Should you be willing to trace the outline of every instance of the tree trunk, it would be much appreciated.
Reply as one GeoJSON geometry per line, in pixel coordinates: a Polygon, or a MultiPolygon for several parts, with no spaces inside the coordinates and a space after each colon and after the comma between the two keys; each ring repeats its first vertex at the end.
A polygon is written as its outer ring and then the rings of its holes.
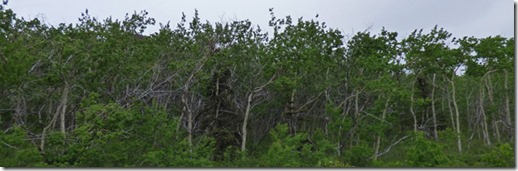
{"type": "MultiPolygon", "coordinates": [[[[377,160],[378,155],[380,146],[381,136],[382,135],[378,135],[376,140],[375,149],[374,156],[373,154],[373,159],[374,161],[377,160]]],[[[386,121],[385,120],[390,98],[387,98],[386,103],[385,101],[385,105],[382,115],[382,122],[386,121]]]]}
{"type": "Polygon", "coordinates": [[[438,141],[437,124],[436,118],[435,105],[435,101],[434,97],[435,91],[435,81],[436,75],[434,72],[432,82],[432,91],[431,98],[432,112],[434,128],[434,135],[435,141],[438,141]]]}
{"type": "Polygon", "coordinates": [[[180,116],[178,125],[176,130],[178,133],[180,127],[183,116],[187,113],[188,121],[188,143],[189,141],[191,156],[192,154],[192,135],[193,119],[193,115],[191,110],[190,110],[186,95],[188,93],[192,83],[195,78],[194,79],[195,74],[199,72],[203,67],[207,58],[210,56],[208,55],[204,55],[202,59],[196,64],[196,67],[193,72],[192,72],[183,86],[183,91],[181,97],[181,101],[183,104],[183,110],[181,116],[180,116]]]}
{"type": "Polygon", "coordinates": [[[358,119],[359,115],[359,91],[356,90],[355,101],[355,111],[354,115],[355,119],[358,119]]]}
{"type": "Polygon", "coordinates": [[[468,126],[468,130],[475,131],[476,131],[474,127],[474,125],[477,123],[472,123],[474,117],[471,115],[470,114],[471,105],[470,101],[472,93],[473,92],[471,88],[470,91],[470,92],[471,93],[467,94],[466,101],[466,111],[465,113],[467,114],[466,119],[468,126]]]}
{"type": "Polygon", "coordinates": [[[482,115],[482,129],[484,141],[486,145],[491,145],[490,139],[489,138],[489,134],[487,126],[487,120],[486,115],[484,109],[484,89],[485,89],[482,85],[480,90],[481,94],[479,98],[479,105],[480,111],[482,115]]]}
{"type": "Polygon", "coordinates": [[[350,132],[350,138],[349,136],[350,141],[349,143],[351,148],[353,146],[353,142],[355,137],[355,133],[354,130],[359,119],[359,97],[360,91],[356,90],[355,91],[355,103],[354,101],[355,109],[353,122],[353,126],[352,129],[348,132],[350,132]]]}
{"type": "Polygon", "coordinates": [[[410,111],[412,115],[414,122],[414,132],[417,132],[417,118],[413,108],[414,102],[414,87],[415,81],[413,85],[412,84],[411,96],[411,100],[410,111]]]}
{"type": "Polygon", "coordinates": [[[68,100],[68,96],[69,90],[68,84],[65,80],[65,84],[63,88],[63,92],[61,100],[61,105],[60,103],[61,108],[60,115],[60,123],[61,131],[65,139],[66,137],[66,129],[65,125],[66,119],[65,117],[68,100]]]}
{"type": "Polygon", "coordinates": [[[22,95],[17,95],[15,99],[16,103],[16,107],[13,119],[16,121],[14,122],[20,125],[24,125],[27,115],[27,107],[25,99],[22,95]]]}
{"type": "Polygon", "coordinates": [[[245,112],[245,116],[243,121],[242,130],[242,138],[241,151],[244,152],[245,152],[246,148],[247,136],[247,126],[249,114],[251,109],[251,105],[253,94],[254,93],[250,93],[248,97],[246,110],[245,112]]]}
{"type": "MultiPolygon", "coordinates": [[[[47,131],[48,129],[53,128],[54,123],[55,125],[56,119],[62,114],[59,112],[60,106],[58,106],[58,108],[53,116],[51,120],[47,126],[43,128],[41,141],[40,142],[40,149],[42,154],[45,154],[45,143],[47,131]]],[[[49,106],[49,110],[50,112],[50,108],[49,106]]]]}
{"type": "Polygon", "coordinates": [[[509,96],[508,81],[508,74],[506,70],[504,70],[504,91],[506,92],[502,93],[505,95],[505,107],[506,119],[506,123],[508,127],[512,127],[511,120],[511,115],[509,103],[510,103],[509,96]]]}
{"type": "Polygon", "coordinates": [[[458,148],[459,153],[463,152],[462,151],[461,136],[460,126],[459,115],[459,110],[457,104],[456,96],[456,92],[454,82],[454,75],[452,75],[452,79],[450,81],[452,88],[452,95],[453,105],[455,110],[456,118],[456,130],[457,134],[458,148]]]}
{"type": "MultiPolygon", "coordinates": [[[[489,99],[490,104],[490,108],[493,108],[495,104],[494,102],[493,93],[493,87],[491,83],[492,83],[490,74],[487,74],[487,77],[485,82],[488,92],[487,92],[489,99]]],[[[499,132],[497,124],[495,122],[496,119],[491,120],[493,121],[488,121],[492,123],[493,127],[493,131],[494,133],[495,131],[497,140],[499,140],[499,132]]],[[[493,113],[494,111],[493,112],[489,114],[492,115],[495,117],[496,113],[493,113]]]]}
{"type": "Polygon", "coordinates": [[[190,148],[190,153],[192,156],[192,136],[193,118],[192,113],[188,105],[189,105],[187,101],[186,94],[188,92],[184,92],[181,96],[181,101],[183,105],[182,112],[181,116],[180,116],[178,125],[177,126],[177,133],[179,130],[179,128],[182,123],[182,119],[185,114],[187,115],[187,123],[188,141],[190,148]]]}
{"type": "MultiPolygon", "coordinates": [[[[247,102],[247,106],[245,110],[245,114],[242,127],[242,136],[241,151],[244,152],[246,151],[247,135],[247,131],[248,119],[250,115],[250,112],[255,105],[252,104],[253,98],[256,93],[258,93],[263,90],[264,87],[273,82],[273,81],[276,77],[277,73],[275,73],[270,79],[267,83],[261,86],[257,87],[252,91],[251,90],[249,96],[248,94],[247,102]]],[[[261,102],[258,102],[255,104],[259,103],[261,102]]],[[[244,154],[243,157],[245,156],[244,154]]]]}
{"type": "Polygon", "coordinates": [[[480,106],[481,108],[483,119],[482,125],[483,124],[484,137],[486,144],[487,145],[491,145],[490,135],[489,134],[488,127],[488,123],[486,111],[484,111],[484,96],[485,88],[486,86],[488,90],[488,94],[487,92],[491,105],[490,103],[491,106],[493,102],[492,92],[492,88],[489,84],[488,81],[490,78],[490,73],[495,71],[493,70],[491,71],[489,71],[482,77],[481,82],[481,87],[480,85],[482,95],[481,96],[480,100],[481,100],[480,106]]]}
{"type": "Polygon", "coordinates": [[[447,100],[449,112],[450,114],[450,118],[453,131],[456,132],[456,125],[454,119],[454,115],[451,103],[450,91],[447,85],[446,87],[446,95],[445,95],[447,100]]]}
{"type": "Polygon", "coordinates": [[[493,126],[494,132],[495,130],[496,138],[497,142],[500,142],[500,132],[498,126],[498,122],[493,120],[492,124],[493,126]]]}
{"type": "Polygon", "coordinates": [[[191,111],[187,105],[188,105],[187,100],[185,96],[182,96],[182,100],[185,106],[183,107],[186,109],[185,111],[187,115],[188,121],[187,119],[188,126],[187,124],[188,134],[188,139],[189,145],[191,148],[192,150],[192,134],[193,120],[193,116],[191,111]]]}

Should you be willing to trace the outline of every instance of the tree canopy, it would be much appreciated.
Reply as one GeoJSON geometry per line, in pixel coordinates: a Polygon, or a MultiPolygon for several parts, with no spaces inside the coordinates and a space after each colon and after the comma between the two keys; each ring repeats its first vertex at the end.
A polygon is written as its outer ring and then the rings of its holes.
{"type": "Polygon", "coordinates": [[[191,21],[184,15],[176,27],[160,23],[160,30],[150,35],[142,35],[147,26],[157,24],[145,11],[128,15],[122,20],[92,18],[87,9],[75,24],[48,25],[36,18],[28,20],[17,16],[5,3],[0,6],[0,98],[0,166],[7,167],[515,167],[514,150],[515,143],[514,52],[514,39],[498,36],[482,38],[468,37],[456,38],[444,28],[434,27],[431,31],[416,30],[403,38],[398,38],[398,33],[383,29],[378,33],[358,32],[348,38],[341,32],[316,19],[277,18],[271,8],[269,26],[274,30],[271,36],[249,20],[213,23],[200,19],[196,10],[191,21]]]}

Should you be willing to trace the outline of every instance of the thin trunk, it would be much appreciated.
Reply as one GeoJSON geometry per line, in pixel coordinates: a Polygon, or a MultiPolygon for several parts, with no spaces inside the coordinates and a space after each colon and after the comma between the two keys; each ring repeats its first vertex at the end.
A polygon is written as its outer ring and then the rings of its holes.
{"type": "Polygon", "coordinates": [[[360,92],[357,90],[355,90],[355,108],[354,117],[353,121],[356,123],[353,123],[353,129],[350,130],[350,138],[349,136],[350,142],[350,147],[354,146],[353,145],[353,141],[355,137],[354,135],[355,135],[354,129],[358,123],[357,123],[359,119],[359,96],[360,92]]]}
{"type": "MultiPolygon", "coordinates": [[[[504,93],[503,93],[505,96],[505,117],[505,124],[508,129],[504,132],[504,135],[509,133],[510,132],[515,132],[513,131],[512,131],[508,128],[514,127],[512,124],[511,118],[510,105],[509,94],[512,94],[509,92],[508,85],[508,75],[507,70],[504,70],[504,93]]],[[[513,137],[511,136],[510,136],[508,137],[513,137]]],[[[514,95],[514,92],[513,93],[514,95]]]]}
{"type": "Polygon", "coordinates": [[[482,122],[483,136],[485,141],[484,141],[486,145],[491,145],[490,139],[489,138],[489,134],[487,126],[487,120],[486,115],[484,109],[484,89],[485,89],[482,85],[481,88],[481,92],[479,105],[481,114],[482,114],[482,122]]]}
{"type": "Polygon", "coordinates": [[[38,113],[38,123],[40,124],[44,123],[42,121],[41,114],[42,109],[43,111],[44,106],[44,104],[40,109],[38,113]]]}
{"type": "MultiPolygon", "coordinates": [[[[242,138],[241,151],[244,152],[246,151],[247,135],[247,131],[248,117],[249,119],[251,109],[253,108],[252,103],[253,97],[255,93],[259,93],[264,87],[273,82],[273,81],[276,77],[277,73],[275,73],[270,79],[267,83],[259,87],[256,87],[253,91],[252,90],[248,96],[247,102],[247,106],[245,112],[242,129],[242,138]]],[[[247,155],[243,155],[244,158],[247,155]]]]}
{"type": "Polygon", "coordinates": [[[412,115],[414,122],[414,132],[417,132],[417,118],[413,108],[414,102],[414,85],[412,85],[411,96],[411,100],[410,111],[412,115]]]}
{"type": "Polygon", "coordinates": [[[447,89],[447,93],[446,97],[447,97],[448,106],[450,114],[450,118],[452,126],[454,132],[456,132],[456,123],[455,125],[453,110],[451,105],[451,101],[449,95],[450,93],[449,88],[445,88],[447,89]]]}
{"type": "MultiPolygon", "coordinates": [[[[188,105],[186,97],[185,97],[191,87],[192,83],[195,79],[195,74],[197,74],[203,67],[206,61],[210,55],[206,54],[205,54],[196,65],[196,67],[192,73],[190,75],[183,86],[183,92],[182,90],[181,100],[184,106],[183,105],[183,110],[181,115],[179,119],[179,121],[176,132],[178,132],[181,124],[182,119],[186,112],[188,115],[188,119],[190,123],[188,123],[192,128],[192,113],[189,108],[188,105]]],[[[189,129],[189,136],[192,137],[191,132],[189,129]]],[[[192,141],[190,144],[192,145],[192,141]]]]}
{"type": "Polygon", "coordinates": [[[435,81],[436,75],[434,72],[432,82],[432,92],[431,97],[432,113],[433,117],[434,131],[434,135],[435,141],[438,141],[437,124],[436,118],[435,105],[435,101],[434,97],[435,91],[435,81]]]}
{"type": "Polygon", "coordinates": [[[488,91],[487,94],[489,98],[490,106],[493,106],[494,104],[493,92],[493,88],[491,82],[492,82],[491,80],[491,76],[488,74],[485,81],[484,81],[488,91]]]}
{"type": "Polygon", "coordinates": [[[480,140],[481,136],[480,134],[481,132],[483,133],[483,127],[481,128],[479,124],[480,123],[481,123],[480,119],[482,115],[482,110],[480,106],[480,100],[478,100],[478,104],[476,113],[477,113],[476,119],[474,123],[475,123],[474,127],[475,127],[474,131],[475,130],[477,134],[477,138],[479,138],[480,140]],[[480,131],[481,129],[482,131],[480,131]]]}
{"type": "MultiPolygon", "coordinates": [[[[188,107],[186,107],[187,111],[188,123],[187,129],[188,127],[188,139],[189,145],[192,149],[192,135],[193,119],[192,112],[190,111],[188,107]]],[[[182,100],[183,100],[185,105],[187,105],[188,104],[186,98],[185,100],[185,95],[182,100]]]]}
{"type": "MultiPolygon", "coordinates": [[[[378,135],[376,140],[374,156],[373,155],[373,160],[377,160],[378,155],[380,146],[381,136],[382,135],[378,135]]],[[[385,101],[385,105],[382,115],[382,122],[385,122],[386,115],[389,103],[389,99],[391,98],[387,98],[386,103],[385,101]]]]}
{"type": "Polygon", "coordinates": [[[55,122],[58,117],[59,115],[60,117],[60,113],[58,112],[60,107],[58,105],[58,109],[52,118],[49,124],[43,129],[42,133],[42,137],[40,143],[40,147],[39,147],[41,151],[41,153],[45,154],[45,146],[46,134],[48,129],[52,128],[55,122]]]}
{"type": "Polygon", "coordinates": [[[446,111],[445,103],[448,101],[443,98],[446,97],[445,95],[444,97],[444,92],[446,91],[443,91],[443,95],[441,96],[442,98],[440,99],[441,105],[441,110],[439,111],[444,111],[442,112],[446,111]]]}
{"type": "Polygon", "coordinates": [[[359,96],[360,92],[358,91],[356,91],[355,100],[355,111],[354,115],[355,113],[355,115],[356,120],[359,116],[359,96]]]}
{"type": "Polygon", "coordinates": [[[251,105],[253,94],[254,93],[250,93],[248,97],[247,104],[247,105],[243,122],[242,131],[242,138],[241,151],[244,152],[245,152],[246,148],[247,136],[247,126],[249,114],[251,109],[251,105]]]}
{"type": "MultiPolygon", "coordinates": [[[[178,117],[178,121],[176,131],[176,137],[177,139],[179,134],[178,133],[180,128],[182,124],[182,120],[184,116],[186,109],[187,108],[183,105],[181,114],[179,118],[178,117]]],[[[181,98],[182,100],[182,104],[183,102],[183,97],[181,98]]]]}
{"type": "Polygon", "coordinates": [[[22,96],[20,95],[16,97],[16,106],[14,119],[16,121],[14,122],[20,125],[24,125],[27,114],[27,106],[25,100],[26,99],[22,96]]]}
{"type": "Polygon", "coordinates": [[[69,90],[68,85],[65,80],[65,84],[63,89],[62,100],[60,106],[61,104],[61,110],[60,119],[61,119],[60,123],[61,131],[64,137],[66,138],[66,134],[65,136],[66,131],[65,124],[66,119],[65,117],[68,100],[68,96],[69,90]]]}
{"type": "Polygon", "coordinates": [[[506,122],[507,126],[509,127],[513,126],[511,124],[511,115],[509,103],[510,103],[509,96],[510,93],[507,91],[509,91],[508,86],[508,74],[506,70],[504,70],[504,88],[505,94],[504,92],[505,98],[505,104],[506,122]]]}
{"type": "Polygon", "coordinates": [[[452,87],[452,95],[453,105],[455,110],[456,116],[456,124],[457,130],[456,128],[457,133],[458,149],[459,153],[462,152],[461,136],[460,127],[459,114],[459,110],[457,105],[456,94],[454,82],[454,75],[452,75],[452,78],[450,82],[452,87]]]}
{"type": "Polygon", "coordinates": [[[295,89],[293,89],[289,100],[288,107],[288,124],[290,129],[290,133],[293,135],[297,134],[296,133],[296,127],[295,120],[296,116],[295,107],[295,89]]]}
{"type": "MultiPolygon", "coordinates": [[[[488,74],[485,83],[488,91],[487,93],[489,98],[490,106],[490,107],[494,107],[495,103],[494,105],[493,91],[493,87],[491,83],[491,78],[490,74],[488,74]]],[[[497,125],[493,122],[495,122],[495,119],[492,120],[494,121],[489,121],[492,123],[493,127],[493,131],[496,132],[497,140],[499,139],[499,131],[497,125]]],[[[495,117],[496,113],[490,113],[491,116],[491,114],[495,117]]]]}
{"type": "Polygon", "coordinates": [[[474,130],[473,125],[474,125],[471,121],[473,120],[472,116],[470,114],[470,102],[472,91],[472,89],[470,89],[470,93],[467,95],[466,100],[466,112],[465,112],[467,115],[466,119],[468,124],[469,130],[475,131],[474,130]]]}
{"type": "Polygon", "coordinates": [[[484,95],[485,89],[484,85],[481,85],[484,83],[488,90],[488,96],[491,104],[491,106],[493,102],[492,95],[492,90],[491,92],[492,87],[489,85],[488,84],[488,79],[490,79],[490,73],[495,71],[491,70],[493,71],[489,71],[482,77],[481,84],[480,89],[481,87],[481,92],[482,94],[480,99],[481,101],[480,105],[483,117],[483,124],[484,138],[487,145],[491,145],[490,137],[488,129],[488,122],[486,113],[484,110],[484,95]]]}
{"type": "Polygon", "coordinates": [[[377,158],[379,151],[380,144],[381,138],[382,137],[378,135],[375,143],[375,151],[373,155],[373,159],[374,161],[378,159],[377,158]]]}
{"type": "Polygon", "coordinates": [[[192,133],[193,121],[192,112],[189,107],[188,104],[186,96],[186,92],[184,92],[181,96],[181,101],[183,106],[182,111],[182,113],[179,119],[179,121],[177,127],[177,133],[179,130],[181,124],[182,126],[182,119],[184,115],[187,115],[187,123],[188,123],[187,127],[188,137],[188,142],[190,147],[190,151],[192,154],[192,133]]]}
{"type": "Polygon", "coordinates": [[[495,121],[491,122],[493,123],[493,129],[495,130],[497,142],[500,142],[500,132],[498,127],[498,123],[495,121]]]}

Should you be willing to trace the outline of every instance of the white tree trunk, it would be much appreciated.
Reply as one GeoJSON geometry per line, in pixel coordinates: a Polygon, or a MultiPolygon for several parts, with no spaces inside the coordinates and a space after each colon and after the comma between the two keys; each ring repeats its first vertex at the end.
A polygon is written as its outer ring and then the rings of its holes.
{"type": "Polygon", "coordinates": [[[435,81],[436,75],[434,72],[432,82],[432,91],[431,98],[432,102],[431,100],[432,110],[433,119],[434,129],[434,135],[435,141],[438,141],[437,124],[436,118],[435,103],[434,95],[435,93],[435,81]]]}
{"type": "Polygon", "coordinates": [[[479,103],[480,111],[482,115],[482,123],[483,135],[486,145],[491,145],[491,142],[489,138],[489,134],[487,126],[487,118],[484,109],[484,87],[481,87],[481,94],[479,99],[480,101],[479,103]]]}
{"type": "MultiPolygon", "coordinates": [[[[373,158],[373,160],[377,160],[378,155],[380,146],[381,137],[382,136],[378,135],[376,141],[375,150],[373,158]]],[[[386,121],[385,120],[388,107],[390,97],[389,99],[388,97],[385,103],[385,105],[382,115],[382,122],[386,121]]]]}
{"type": "Polygon", "coordinates": [[[459,116],[459,109],[458,109],[455,91],[455,87],[453,79],[453,77],[451,82],[452,88],[452,95],[453,105],[455,110],[456,116],[456,127],[458,144],[458,148],[459,152],[462,152],[461,136],[459,116]]]}
{"type": "Polygon", "coordinates": [[[65,117],[68,100],[68,97],[69,89],[68,85],[65,80],[65,84],[63,88],[63,92],[60,107],[61,105],[60,118],[60,123],[61,131],[64,137],[65,139],[66,137],[66,129],[65,125],[66,119],[65,117]]]}
{"type": "Polygon", "coordinates": [[[247,133],[247,126],[249,114],[251,109],[251,105],[253,94],[254,93],[250,93],[247,100],[247,105],[245,113],[245,116],[243,121],[242,130],[242,138],[241,151],[244,152],[246,151],[247,133]]]}

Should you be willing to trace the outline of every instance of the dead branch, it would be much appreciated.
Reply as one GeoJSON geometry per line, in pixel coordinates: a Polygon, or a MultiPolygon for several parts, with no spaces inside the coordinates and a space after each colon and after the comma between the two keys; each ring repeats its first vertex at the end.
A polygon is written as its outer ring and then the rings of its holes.
{"type": "MultiPolygon", "coordinates": [[[[389,146],[384,152],[377,154],[376,153],[376,157],[379,157],[389,152],[393,146],[397,145],[398,144],[403,140],[409,137],[407,136],[409,135],[405,136],[401,138],[394,143],[389,146]]],[[[368,159],[373,159],[374,156],[373,156],[368,159]]]]}
{"type": "Polygon", "coordinates": [[[0,144],[1,143],[7,146],[8,147],[16,149],[19,149],[16,147],[11,145],[6,143],[6,142],[0,140],[0,144]]]}

